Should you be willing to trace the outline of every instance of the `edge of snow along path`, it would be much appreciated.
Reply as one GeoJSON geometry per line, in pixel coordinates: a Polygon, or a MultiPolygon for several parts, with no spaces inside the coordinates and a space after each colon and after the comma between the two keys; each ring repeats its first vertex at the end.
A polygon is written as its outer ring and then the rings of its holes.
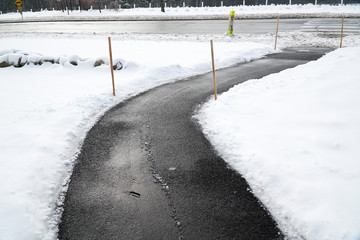
{"type": "MultiPolygon", "coordinates": [[[[112,96],[109,66],[103,65],[95,68],[85,63],[74,66],[67,61],[63,64],[44,63],[40,66],[26,65],[21,68],[9,67],[0,69],[0,109],[0,167],[1,171],[0,180],[0,239],[33,240],[55,239],[60,214],[59,209],[63,200],[57,196],[66,191],[64,184],[71,173],[76,154],[87,132],[104,113],[108,109],[120,102],[154,87],[211,70],[211,61],[209,55],[209,46],[208,42],[164,41],[147,40],[141,41],[121,41],[113,40],[112,44],[113,54],[126,59],[123,70],[115,72],[116,97],[112,96]]],[[[108,52],[107,42],[102,39],[92,38],[87,39],[36,37],[29,38],[23,37],[0,37],[0,45],[6,49],[15,49],[27,46],[24,50],[30,57],[34,53],[50,56],[57,56],[72,59],[65,56],[78,56],[95,60],[108,52]]],[[[274,51],[272,46],[253,43],[219,43],[216,44],[217,50],[217,67],[226,67],[240,62],[254,60],[274,51]]]]}
{"type": "Polygon", "coordinates": [[[282,231],[292,239],[322,240],[326,239],[355,240],[360,239],[360,165],[359,156],[360,116],[359,77],[360,47],[338,49],[316,61],[274,74],[238,85],[219,96],[218,101],[210,100],[202,106],[197,116],[205,134],[223,159],[244,176],[255,194],[269,210],[279,224],[282,231]]]}
{"type": "MultiPolygon", "coordinates": [[[[111,239],[115,236],[119,236],[123,239],[220,239],[266,240],[283,238],[272,218],[250,191],[244,178],[233,170],[216,154],[192,118],[195,108],[213,94],[212,72],[155,88],[118,105],[105,114],[89,132],[85,140],[80,154],[77,160],[66,197],[59,238],[64,239],[111,239]]],[[[265,57],[254,61],[217,71],[218,92],[222,92],[237,84],[253,78],[259,78],[321,57],[328,49],[305,49],[305,51],[290,50],[265,57]]]]}

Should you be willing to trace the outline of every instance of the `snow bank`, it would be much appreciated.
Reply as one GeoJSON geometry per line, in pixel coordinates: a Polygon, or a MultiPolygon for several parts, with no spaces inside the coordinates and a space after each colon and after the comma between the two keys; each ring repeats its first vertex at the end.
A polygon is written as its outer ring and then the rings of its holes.
{"type": "MultiPolygon", "coordinates": [[[[57,64],[66,65],[70,64],[74,66],[97,67],[105,64],[110,65],[109,57],[101,57],[96,59],[82,58],[76,55],[55,57],[47,56],[40,54],[14,50],[7,50],[0,52],[0,67],[8,67],[12,66],[17,67],[22,67],[26,65],[41,65],[45,63],[57,64]]],[[[121,70],[123,66],[122,59],[116,59],[112,61],[114,70],[121,70]]]]}
{"type": "Polygon", "coordinates": [[[236,11],[236,18],[275,18],[279,16],[283,18],[328,17],[360,17],[360,4],[344,5],[316,5],[308,4],[306,5],[273,5],[221,7],[205,7],[201,8],[187,7],[166,8],[166,12],[162,13],[159,8],[140,8],[130,9],[108,10],[102,10],[101,13],[97,10],[81,11],[74,11],[69,13],[60,11],[49,11],[33,12],[27,11],[23,13],[23,20],[19,13],[9,13],[0,15],[0,21],[25,21],[80,20],[135,20],[188,19],[228,19],[230,11],[236,11]]]}
{"type": "Polygon", "coordinates": [[[281,229],[292,239],[323,240],[329,239],[346,240],[360,240],[360,160],[360,149],[358,145],[360,141],[360,96],[360,70],[358,66],[360,59],[360,47],[336,50],[317,61],[265,77],[259,80],[252,80],[233,88],[219,97],[217,101],[211,100],[203,105],[197,116],[207,137],[226,161],[246,178],[256,196],[264,203],[279,224],[281,229]]]}
{"type": "MultiPolygon", "coordinates": [[[[26,65],[21,68],[9,67],[0,69],[0,191],[0,239],[33,240],[44,239],[56,239],[57,225],[61,213],[62,195],[66,190],[66,185],[79,147],[86,133],[100,116],[112,106],[134,95],[161,84],[211,70],[209,42],[159,41],[119,41],[113,40],[112,45],[114,58],[121,57],[125,67],[120,71],[115,71],[116,97],[112,96],[111,76],[109,66],[105,64],[95,68],[91,65],[73,66],[69,61],[78,61],[79,57],[60,57],[59,64],[45,62],[40,66],[26,65]]],[[[107,39],[79,39],[6,37],[0,39],[1,53],[13,59],[23,55],[12,52],[26,42],[26,52],[38,60],[45,56],[78,56],[91,59],[106,58],[108,51],[107,39]]],[[[216,42],[214,46],[217,64],[219,68],[254,59],[273,52],[272,46],[253,43],[222,43],[216,42]]]]}

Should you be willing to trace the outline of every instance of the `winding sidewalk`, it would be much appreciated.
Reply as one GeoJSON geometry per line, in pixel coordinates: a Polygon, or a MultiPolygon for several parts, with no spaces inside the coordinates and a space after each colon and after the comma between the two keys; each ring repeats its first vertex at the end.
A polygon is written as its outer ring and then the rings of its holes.
{"type": "MultiPolygon", "coordinates": [[[[59,239],[189,239],[232,239],[267,240],[284,238],[273,219],[259,201],[253,196],[246,181],[217,155],[192,118],[197,106],[206,100],[212,93],[212,73],[161,86],[122,103],[107,112],[90,131],[85,140],[72,176],[64,207],[64,211],[59,229],[59,239]]],[[[218,71],[216,74],[219,92],[225,91],[234,85],[250,79],[259,78],[318,58],[330,49],[312,49],[297,51],[292,48],[282,53],[274,54],[259,60],[218,71]]]]}

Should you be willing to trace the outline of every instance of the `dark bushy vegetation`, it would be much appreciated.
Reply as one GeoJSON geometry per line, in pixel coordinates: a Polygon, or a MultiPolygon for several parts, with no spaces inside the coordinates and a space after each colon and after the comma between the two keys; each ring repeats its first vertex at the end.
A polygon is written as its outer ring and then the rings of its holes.
{"type": "MultiPolygon", "coordinates": [[[[161,0],[23,0],[23,7],[24,11],[39,11],[43,9],[53,10],[51,9],[60,10],[65,10],[66,6],[70,10],[78,10],[79,6],[83,10],[87,10],[91,8],[96,9],[104,9],[105,5],[109,9],[128,8],[133,7],[135,3],[136,7],[148,7],[150,2],[152,7],[161,7],[161,0]]],[[[241,0],[165,0],[167,7],[174,7],[183,6],[184,1],[186,6],[200,7],[203,1],[204,6],[221,6],[222,1],[224,6],[235,6],[242,5],[243,1],[241,0]]],[[[3,13],[10,12],[16,12],[17,8],[13,1],[5,0],[0,0],[0,9],[3,13]]],[[[265,5],[265,0],[246,0],[246,5],[265,5]]],[[[341,0],[318,0],[318,4],[339,4],[341,0]]],[[[314,0],[292,0],[292,4],[303,4],[314,3],[314,0]]],[[[268,4],[288,4],[289,0],[269,0],[268,4]]],[[[360,3],[360,0],[344,0],[344,4],[349,4],[360,3]]]]}

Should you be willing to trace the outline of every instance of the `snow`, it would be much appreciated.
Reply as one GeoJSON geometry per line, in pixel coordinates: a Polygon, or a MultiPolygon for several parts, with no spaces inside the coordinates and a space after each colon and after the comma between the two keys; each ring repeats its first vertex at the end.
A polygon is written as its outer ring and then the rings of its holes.
{"type": "MultiPolygon", "coordinates": [[[[0,45],[11,50],[3,51],[9,62],[16,62],[19,57],[25,56],[33,61],[38,61],[44,58],[59,59],[59,65],[46,62],[41,65],[30,64],[19,68],[12,67],[0,68],[0,83],[1,87],[0,102],[0,133],[0,168],[2,169],[0,191],[0,239],[54,239],[57,231],[56,227],[60,212],[56,206],[61,204],[60,194],[66,191],[66,185],[79,147],[86,133],[99,117],[112,106],[136,94],[158,85],[211,70],[209,42],[161,41],[112,41],[113,57],[121,57],[124,69],[115,72],[116,88],[117,96],[113,98],[109,65],[93,66],[96,59],[108,59],[107,39],[86,39],[30,38],[9,38],[0,38],[0,45]],[[13,50],[23,42],[27,43],[26,51],[13,50]],[[77,66],[71,65],[71,61],[79,62],[77,66]],[[24,51],[28,55],[18,54],[24,51]]],[[[221,68],[243,61],[249,61],[272,52],[272,46],[256,43],[220,43],[215,43],[217,67],[221,68]]]]}
{"type": "MultiPolygon", "coordinates": [[[[20,59],[24,66],[0,68],[0,168],[2,172],[0,176],[0,239],[56,240],[58,220],[61,215],[61,206],[73,165],[86,133],[109,108],[124,100],[158,85],[206,72],[211,70],[209,40],[214,39],[216,68],[221,68],[260,57],[273,51],[274,33],[262,34],[236,34],[232,38],[224,34],[208,35],[111,34],[114,63],[120,63],[124,68],[115,71],[116,97],[112,96],[111,78],[109,66],[107,34],[16,34],[0,33],[0,61],[16,65],[20,59]],[[97,60],[103,60],[104,64],[94,67],[97,60]]],[[[241,161],[242,172],[250,171],[252,166],[257,166],[248,179],[255,193],[272,212],[285,233],[290,237],[303,235],[313,239],[342,239],[340,235],[348,231],[344,239],[358,239],[358,198],[356,192],[359,175],[357,166],[351,165],[352,148],[356,143],[356,111],[349,109],[356,106],[356,97],[352,96],[358,85],[344,76],[360,76],[354,72],[356,68],[349,68],[350,74],[343,74],[345,67],[341,67],[358,53],[358,48],[349,48],[360,45],[359,34],[349,33],[343,38],[343,49],[329,56],[329,60],[322,60],[300,72],[293,70],[295,76],[311,79],[316,75],[316,79],[333,79],[340,74],[344,84],[340,88],[335,81],[312,81],[304,99],[309,100],[312,93],[321,86],[330,94],[334,85],[339,92],[338,101],[328,98],[323,100],[333,104],[339,113],[314,111],[316,105],[305,108],[297,101],[296,117],[309,110],[316,119],[309,118],[299,123],[317,133],[312,134],[312,145],[304,130],[285,124],[291,131],[300,139],[294,161],[304,164],[291,167],[290,163],[284,167],[278,158],[273,164],[283,171],[289,170],[284,182],[276,175],[256,174],[272,163],[259,160],[247,167],[241,161]],[[329,189],[327,182],[321,180],[317,186],[309,181],[304,185],[295,178],[313,177],[317,169],[321,170],[322,177],[331,183],[331,191],[319,192],[318,189],[329,189]],[[323,162],[320,157],[310,162],[304,161],[302,156],[332,157],[330,162],[323,162]],[[286,192],[287,198],[273,197],[271,190],[276,188],[277,197],[286,192]],[[332,131],[342,135],[341,139],[330,139],[332,131]],[[343,96],[355,98],[350,105],[343,96]],[[289,200],[291,193],[303,198],[289,200]],[[291,188],[282,186],[285,181],[293,184],[291,188]],[[335,160],[337,156],[345,156],[340,162],[335,160]],[[317,164],[310,172],[305,168],[317,164]],[[299,199],[301,204],[301,210],[295,205],[299,199]],[[326,153],[318,152],[318,149],[328,149],[326,153]],[[330,118],[325,124],[322,115],[330,118]],[[339,72],[335,72],[333,65],[340,68],[339,72]],[[346,122],[353,116],[352,122],[346,122]],[[339,235],[330,235],[337,231],[339,235]]],[[[168,8],[164,15],[158,13],[159,9],[133,9],[121,11],[96,11],[70,12],[70,16],[62,12],[48,11],[33,13],[24,11],[24,20],[89,19],[136,19],[140,15],[147,19],[202,18],[227,18],[231,8],[168,8]]],[[[305,17],[312,13],[321,16],[359,15],[360,5],[331,6],[325,5],[282,6],[258,6],[234,7],[238,17],[252,17],[252,13],[262,18],[280,14],[305,17]]],[[[339,37],[329,37],[309,32],[279,32],[278,48],[313,46],[339,47],[339,37]]],[[[306,85],[295,80],[293,85],[285,81],[293,76],[285,73],[286,77],[281,83],[269,81],[267,87],[306,85]]],[[[251,80],[252,91],[260,98],[266,98],[267,91],[251,80]]],[[[21,21],[16,13],[0,14],[0,22],[21,21]]],[[[295,98],[300,95],[293,89],[286,97],[295,98]]],[[[235,168],[237,159],[235,155],[230,160],[219,150],[235,168]]],[[[286,153],[290,156],[293,145],[289,145],[286,153]]],[[[246,142],[254,139],[252,134],[248,134],[246,142]]],[[[223,102],[224,94],[216,104],[223,102]]],[[[266,120],[265,111],[260,119],[266,120]]],[[[273,145],[269,145],[265,147],[271,151],[273,145]]],[[[276,138],[282,136],[269,132],[276,138]]],[[[259,118],[251,113],[248,117],[259,118]]],[[[279,155],[274,149],[273,154],[279,155]]]]}
{"type": "Polygon", "coordinates": [[[360,87],[359,77],[360,47],[355,47],[336,50],[317,61],[262,78],[258,80],[252,80],[234,87],[219,97],[217,101],[211,100],[202,106],[197,116],[207,137],[219,153],[230,165],[244,176],[255,194],[271,212],[283,232],[291,239],[307,239],[311,240],[330,239],[360,239],[360,164],[359,160],[360,150],[358,146],[360,133],[359,93],[360,87]]]}

